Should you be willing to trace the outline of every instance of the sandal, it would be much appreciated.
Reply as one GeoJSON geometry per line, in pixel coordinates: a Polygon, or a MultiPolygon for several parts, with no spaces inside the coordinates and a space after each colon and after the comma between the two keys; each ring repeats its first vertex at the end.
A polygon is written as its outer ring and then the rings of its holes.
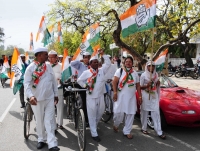
{"type": "Polygon", "coordinates": [[[158,136],[162,139],[166,139],[166,135],[163,134],[158,136]]]}
{"type": "Polygon", "coordinates": [[[151,133],[147,132],[149,131],[141,130],[142,133],[146,135],[149,135],[151,133]]]}
{"type": "Polygon", "coordinates": [[[119,130],[117,127],[113,126],[113,129],[116,134],[117,132],[118,134],[119,130]]]}
{"type": "Polygon", "coordinates": [[[128,135],[123,135],[125,136],[129,139],[133,139],[133,135],[131,134],[126,134],[128,135]]]}

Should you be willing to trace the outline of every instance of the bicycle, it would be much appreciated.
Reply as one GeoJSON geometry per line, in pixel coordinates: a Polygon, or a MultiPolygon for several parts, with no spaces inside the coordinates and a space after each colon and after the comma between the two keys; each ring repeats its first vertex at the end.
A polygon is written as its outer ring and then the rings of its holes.
{"type": "Polygon", "coordinates": [[[33,118],[34,114],[32,110],[31,105],[29,101],[29,99],[27,99],[27,102],[25,107],[24,118],[24,138],[27,140],[30,134],[30,124],[33,118]]]}
{"type": "Polygon", "coordinates": [[[84,151],[86,147],[86,126],[84,113],[82,107],[82,102],[80,98],[80,96],[78,92],[82,91],[86,91],[88,89],[80,89],[80,86],[75,82],[68,82],[63,84],[64,90],[64,96],[66,95],[65,93],[68,93],[67,100],[66,99],[67,109],[67,115],[69,119],[71,119],[74,124],[75,128],[77,132],[78,142],[79,147],[81,151],[84,151]],[[79,88],[76,88],[77,87],[79,88]]]}

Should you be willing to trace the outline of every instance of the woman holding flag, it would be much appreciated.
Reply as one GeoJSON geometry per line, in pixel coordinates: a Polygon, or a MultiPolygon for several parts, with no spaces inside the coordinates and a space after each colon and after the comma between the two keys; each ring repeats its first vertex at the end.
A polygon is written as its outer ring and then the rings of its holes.
{"type": "Polygon", "coordinates": [[[132,125],[134,120],[134,116],[137,110],[137,105],[135,92],[138,91],[139,98],[140,104],[142,103],[141,92],[140,88],[139,77],[136,71],[134,71],[133,66],[133,60],[132,56],[129,55],[125,58],[124,63],[124,67],[118,69],[115,73],[113,83],[113,88],[114,94],[113,98],[114,104],[113,108],[114,116],[113,118],[114,122],[113,130],[118,133],[118,127],[123,120],[124,116],[124,112],[126,114],[125,117],[125,125],[123,129],[124,137],[125,135],[128,139],[132,139],[133,137],[131,133],[132,125]]]}
{"type": "Polygon", "coordinates": [[[141,84],[143,102],[141,106],[141,115],[142,133],[148,135],[149,133],[147,130],[147,117],[150,110],[151,112],[151,117],[153,121],[154,125],[154,129],[159,137],[163,139],[167,138],[166,137],[163,133],[161,129],[161,125],[159,107],[159,102],[160,86],[160,82],[158,76],[157,72],[156,74],[155,64],[153,61],[149,61],[146,63],[145,72],[141,75],[140,80],[140,86],[141,84]]]}

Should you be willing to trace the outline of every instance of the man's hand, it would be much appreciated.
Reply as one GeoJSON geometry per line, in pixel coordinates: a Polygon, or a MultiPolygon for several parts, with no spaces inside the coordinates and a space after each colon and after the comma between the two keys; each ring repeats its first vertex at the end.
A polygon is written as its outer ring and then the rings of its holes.
{"type": "Polygon", "coordinates": [[[54,98],[54,105],[56,105],[57,104],[59,100],[57,96],[55,97],[54,98]]]}
{"type": "Polygon", "coordinates": [[[33,96],[32,96],[29,101],[30,101],[30,104],[33,105],[37,105],[37,99],[33,96]]]}
{"type": "Polygon", "coordinates": [[[117,100],[117,96],[118,98],[117,93],[118,92],[114,92],[113,99],[114,102],[118,101],[117,100]]]}

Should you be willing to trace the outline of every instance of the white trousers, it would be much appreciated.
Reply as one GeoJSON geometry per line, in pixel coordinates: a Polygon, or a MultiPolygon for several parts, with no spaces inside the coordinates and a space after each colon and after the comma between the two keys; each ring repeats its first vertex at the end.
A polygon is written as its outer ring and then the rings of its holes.
{"type": "Polygon", "coordinates": [[[120,123],[122,123],[124,116],[124,114],[125,114],[125,125],[123,129],[124,136],[125,135],[127,135],[131,133],[133,123],[134,119],[135,114],[134,116],[134,114],[117,113],[114,113],[114,117],[113,118],[114,122],[114,126],[117,127],[119,127],[120,123]]]}
{"type": "MultiPolygon", "coordinates": [[[[56,106],[57,108],[57,121],[58,125],[63,125],[63,116],[64,104],[63,95],[58,95],[58,98],[59,100],[56,106]]],[[[63,89],[58,89],[58,91],[63,91],[63,89]]]]}
{"type": "Polygon", "coordinates": [[[91,133],[92,137],[94,137],[98,136],[97,131],[97,127],[98,123],[100,120],[104,112],[105,106],[104,99],[104,95],[100,96],[102,97],[96,98],[87,98],[87,109],[88,117],[90,128],[91,133]]]}
{"type": "MultiPolygon", "coordinates": [[[[154,130],[156,131],[157,135],[162,135],[163,131],[162,133],[161,127],[160,114],[159,110],[157,111],[150,111],[151,113],[151,117],[153,121],[154,125],[154,130]]],[[[147,119],[149,111],[144,111],[146,110],[141,109],[141,116],[140,114],[141,118],[142,130],[146,130],[145,131],[147,130],[147,119]]]]}
{"type": "Polygon", "coordinates": [[[53,99],[51,100],[38,101],[37,104],[38,105],[33,105],[31,106],[33,110],[36,120],[36,126],[38,138],[38,142],[43,142],[47,141],[48,147],[49,148],[51,148],[57,146],[57,140],[55,136],[55,113],[54,100],[53,99]],[[46,129],[46,134],[45,132],[46,129]]]}

